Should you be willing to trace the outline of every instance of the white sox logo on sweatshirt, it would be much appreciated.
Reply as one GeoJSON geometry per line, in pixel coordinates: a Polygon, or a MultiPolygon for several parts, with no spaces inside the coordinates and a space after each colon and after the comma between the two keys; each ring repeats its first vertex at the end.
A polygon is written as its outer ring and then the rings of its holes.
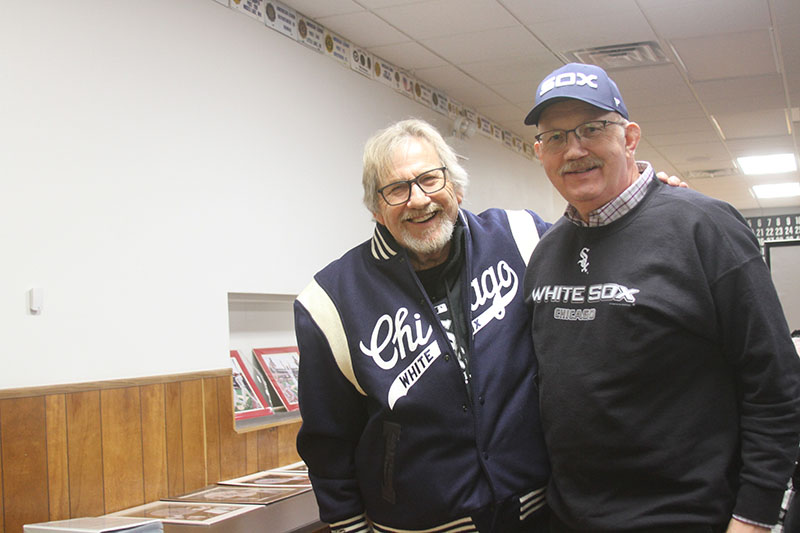
{"type": "MultiPolygon", "coordinates": [[[[424,323],[420,313],[410,314],[407,307],[399,307],[394,314],[384,314],[378,318],[373,328],[368,343],[360,340],[359,347],[362,353],[371,358],[376,365],[383,370],[390,370],[409,355],[417,354],[412,362],[394,379],[388,394],[388,403],[390,408],[414,386],[435,360],[441,355],[442,351],[437,341],[429,342],[433,332],[433,325],[424,323]]],[[[512,302],[518,291],[518,276],[506,262],[501,260],[497,264],[489,267],[471,281],[472,297],[471,309],[473,313],[472,328],[474,335],[494,319],[501,320],[505,317],[506,307],[512,302]]]]}
{"type": "Polygon", "coordinates": [[[588,247],[583,247],[580,252],[580,260],[576,262],[581,266],[581,272],[588,274],[588,268],[589,264],[588,257],[588,252],[590,251],[588,247]]]}
{"type": "MultiPolygon", "coordinates": [[[[606,303],[614,305],[622,305],[631,306],[636,305],[636,295],[641,291],[636,288],[631,288],[615,283],[604,283],[585,286],[551,285],[538,286],[531,291],[530,295],[533,302],[537,304],[548,303],[577,304],[585,304],[606,303]]],[[[553,317],[557,320],[574,321],[590,321],[595,319],[597,315],[597,309],[593,307],[554,307],[553,317]]]]}

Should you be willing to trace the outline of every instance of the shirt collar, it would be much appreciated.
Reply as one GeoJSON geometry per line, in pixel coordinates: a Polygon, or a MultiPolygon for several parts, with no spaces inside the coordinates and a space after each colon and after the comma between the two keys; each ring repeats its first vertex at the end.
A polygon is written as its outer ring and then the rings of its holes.
{"type": "Polygon", "coordinates": [[[609,224],[619,219],[629,212],[644,198],[648,186],[654,178],[654,172],[652,167],[648,162],[637,162],[637,166],[640,176],[632,184],[613,200],[589,213],[588,222],[582,220],[577,210],[571,205],[567,206],[564,216],[577,225],[584,227],[597,227],[609,224]]]}

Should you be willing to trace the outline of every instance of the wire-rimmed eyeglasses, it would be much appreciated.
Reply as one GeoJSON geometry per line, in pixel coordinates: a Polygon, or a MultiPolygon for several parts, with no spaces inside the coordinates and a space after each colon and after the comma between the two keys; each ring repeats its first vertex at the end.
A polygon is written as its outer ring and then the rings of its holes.
{"type": "Polygon", "coordinates": [[[411,188],[414,183],[426,194],[431,194],[442,190],[446,185],[446,167],[443,166],[423,172],[411,180],[396,181],[379,188],[377,192],[381,195],[388,205],[394,206],[403,204],[408,202],[411,196],[411,188]]]}
{"type": "Polygon", "coordinates": [[[558,152],[562,150],[567,146],[568,136],[570,132],[574,133],[579,142],[596,140],[602,137],[608,125],[612,124],[624,126],[625,122],[619,122],[607,120],[596,120],[587,122],[579,125],[575,128],[569,130],[557,129],[545,131],[535,136],[535,138],[541,145],[544,150],[550,152],[558,152]]]}

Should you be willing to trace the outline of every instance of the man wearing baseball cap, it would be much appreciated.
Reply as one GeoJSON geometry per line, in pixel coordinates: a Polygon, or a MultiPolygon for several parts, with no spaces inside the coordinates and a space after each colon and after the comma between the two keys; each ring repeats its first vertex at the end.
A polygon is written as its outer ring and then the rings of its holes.
{"type": "Polygon", "coordinates": [[[640,126],[631,121],[618,87],[600,67],[571,63],[556,70],[540,84],[525,123],[539,127],[534,149],[553,185],[569,203],[564,216],[541,239],[526,270],[525,299],[531,305],[534,348],[538,362],[541,418],[553,470],[546,497],[554,514],[553,532],[665,532],[767,531],[775,524],[800,441],[800,366],[778,298],[755,239],[741,215],[732,206],[685,188],[670,188],[653,178],[652,166],[633,157],[641,136],[640,126]]]}

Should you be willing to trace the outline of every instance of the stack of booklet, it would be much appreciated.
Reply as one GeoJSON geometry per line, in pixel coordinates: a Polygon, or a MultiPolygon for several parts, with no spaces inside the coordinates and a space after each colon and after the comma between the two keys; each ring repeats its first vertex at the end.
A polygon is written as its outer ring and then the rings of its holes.
{"type": "Polygon", "coordinates": [[[123,533],[163,533],[163,526],[161,521],[157,519],[148,519],[107,516],[79,518],[24,525],[24,533],[110,533],[114,532],[123,533]]]}
{"type": "Polygon", "coordinates": [[[318,521],[318,512],[311,488],[307,465],[300,461],[292,464],[223,481],[188,494],[170,497],[94,518],[83,518],[25,525],[23,533],[250,533],[264,531],[292,531],[318,521]],[[270,504],[285,500],[280,509],[270,504]]]}

